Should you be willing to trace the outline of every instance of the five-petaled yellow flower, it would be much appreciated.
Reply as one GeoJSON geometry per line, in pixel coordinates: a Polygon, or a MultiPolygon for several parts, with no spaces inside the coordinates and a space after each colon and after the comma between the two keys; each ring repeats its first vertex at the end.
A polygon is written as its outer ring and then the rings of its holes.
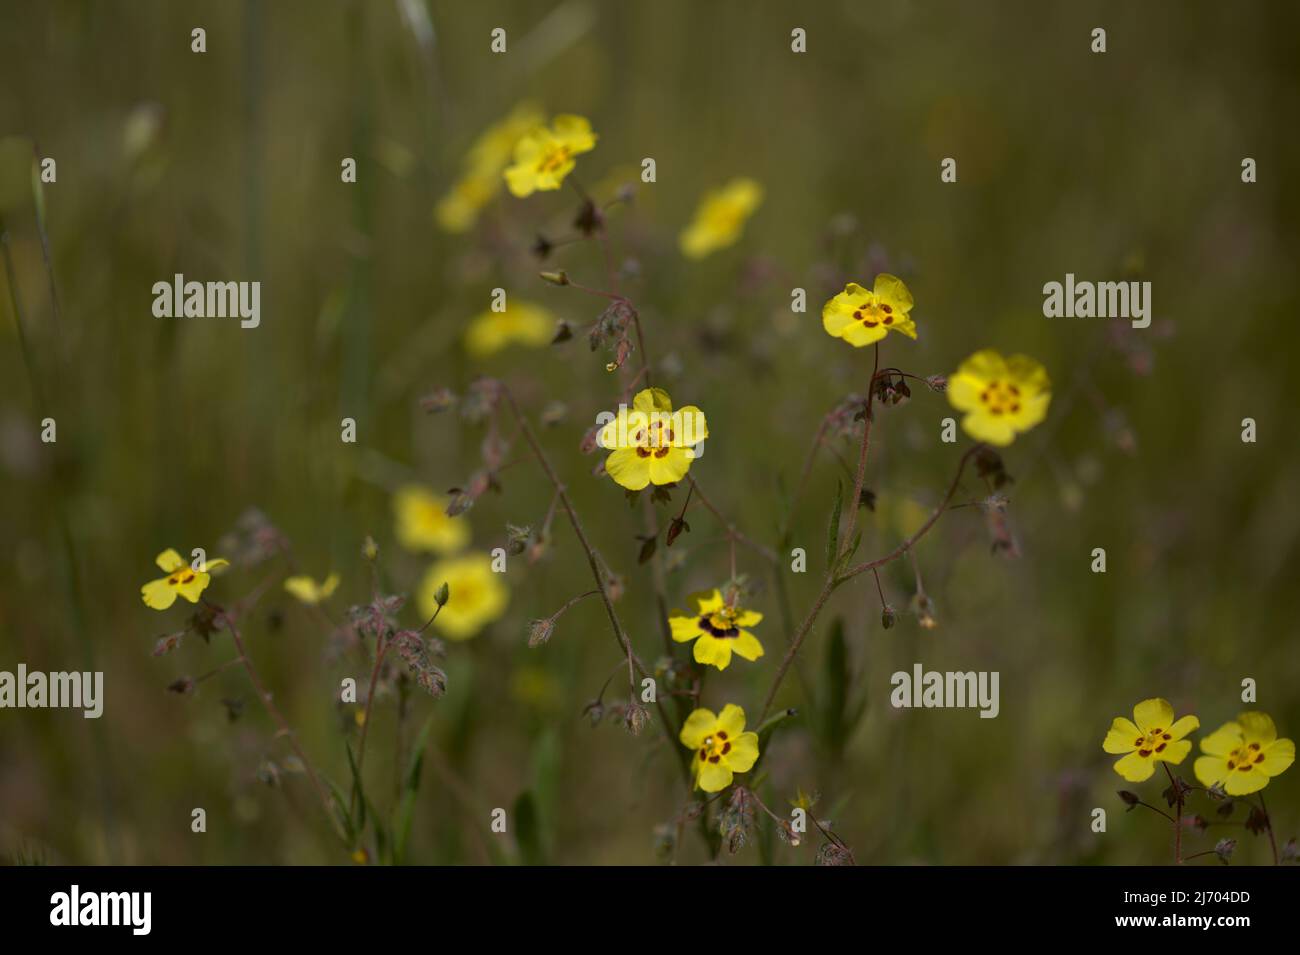
{"type": "Polygon", "coordinates": [[[1014,355],[1006,359],[994,349],[984,349],[967,358],[947,383],[947,394],[953,407],[966,413],[961,423],[966,433],[977,440],[1000,446],[1010,445],[1017,434],[1028,430],[1044,420],[1051,400],[1050,382],[1045,368],[1033,358],[1023,355],[1014,355]]]}
{"type": "Polygon", "coordinates": [[[1206,787],[1221,784],[1228,795],[1237,796],[1253,793],[1264,788],[1271,778],[1280,774],[1290,767],[1295,758],[1295,744],[1291,739],[1278,738],[1273,719],[1263,712],[1250,711],[1239,714],[1236,722],[1229,722],[1201,740],[1201,749],[1205,754],[1194,761],[1194,774],[1206,787]]]}
{"type": "Polygon", "coordinates": [[[661,485],[675,483],[684,478],[697,454],[695,447],[708,437],[707,424],[703,411],[693,405],[673,411],[670,396],[659,387],[641,390],[635,397],[632,409],[622,406],[616,417],[602,428],[598,435],[599,446],[612,451],[605,463],[606,470],[617,483],[630,490],[641,490],[649,484],[661,485]]]}
{"type": "Polygon", "coordinates": [[[323,582],[319,583],[309,576],[305,575],[291,576],[284,581],[284,589],[303,603],[311,605],[316,605],[329,598],[336,589],[340,581],[339,575],[331,572],[323,582]]]}
{"type": "Polygon", "coordinates": [[[559,190],[563,181],[576,165],[575,156],[593,149],[597,138],[586,117],[566,114],[555,116],[551,127],[539,126],[522,137],[514,147],[514,164],[507,168],[504,173],[506,183],[511,193],[517,197],[525,197],[536,191],[559,190]]]}
{"type": "Polygon", "coordinates": [[[417,597],[420,612],[426,619],[433,616],[438,607],[435,595],[444,582],[448,585],[449,599],[438,614],[433,625],[442,635],[451,640],[465,640],[476,636],[485,626],[501,617],[507,606],[510,594],[500,575],[492,570],[492,556],[482,553],[473,553],[435,563],[428,570],[419,588],[417,597]]]}
{"type": "Polygon", "coordinates": [[[913,304],[912,295],[901,279],[889,274],[882,273],[876,277],[872,291],[868,291],[857,283],[848,283],[844,290],[824,305],[822,315],[824,331],[833,336],[841,338],[855,347],[860,347],[880,341],[890,331],[896,331],[913,339],[917,338],[916,326],[910,315],[913,304]]]}
{"type": "Polygon", "coordinates": [[[472,145],[464,164],[464,173],[435,207],[435,217],[440,227],[449,232],[464,232],[474,224],[482,208],[502,190],[502,171],[510,162],[515,146],[522,137],[544,123],[544,115],[532,104],[521,104],[502,120],[487,129],[472,145]]]}
{"type": "Polygon", "coordinates": [[[1191,742],[1183,738],[1199,727],[1199,720],[1193,714],[1175,720],[1172,705],[1161,697],[1142,701],[1134,707],[1134,721],[1121,717],[1115,718],[1103,744],[1103,749],[1110,754],[1128,754],[1114,764],[1115,771],[1128,781],[1139,782],[1149,779],[1155,771],[1155,762],[1162,761],[1177,764],[1181,763],[1191,750],[1191,742]]]}
{"type": "Polygon", "coordinates": [[[178,594],[192,603],[197,603],[202,593],[209,585],[212,572],[228,566],[229,562],[224,559],[206,560],[202,570],[196,570],[180,556],[176,550],[170,548],[156,556],[155,563],[167,576],[152,581],[142,586],[141,590],[143,602],[152,609],[165,610],[173,604],[178,594]]]}
{"type": "Polygon", "coordinates": [[[461,517],[451,517],[445,512],[450,500],[419,485],[407,485],[398,489],[393,498],[396,537],[402,546],[413,551],[427,551],[442,555],[454,552],[468,544],[471,533],[468,523],[461,517]]]}
{"type": "Polygon", "coordinates": [[[758,736],[755,732],[745,732],[745,712],[738,706],[728,703],[719,715],[703,708],[694,710],[684,723],[679,738],[683,745],[695,751],[692,762],[696,787],[710,793],[719,792],[732,783],[734,773],[745,773],[752,767],[759,755],[758,736]]]}
{"type": "Polygon", "coordinates": [[[679,642],[696,641],[693,650],[694,659],[701,664],[712,665],[723,671],[729,665],[733,652],[746,660],[753,661],[764,654],[763,647],[754,635],[746,629],[760,623],[763,615],[758,612],[728,605],[718,589],[690,594],[686,600],[696,608],[692,614],[675,609],[669,618],[673,641],[679,642]]]}
{"type": "Polygon", "coordinates": [[[549,344],[555,337],[556,319],[546,308],[532,303],[510,299],[503,311],[486,310],[473,319],[466,329],[465,338],[466,350],[475,357],[482,357],[498,352],[512,344],[539,347],[549,344]]]}
{"type": "Polygon", "coordinates": [[[748,219],[762,202],[764,194],[762,186],[751,178],[734,178],[722,188],[708,193],[701,202],[690,225],[680,234],[679,243],[682,253],[690,259],[702,259],[713,252],[734,244],[739,238],[748,219]]]}

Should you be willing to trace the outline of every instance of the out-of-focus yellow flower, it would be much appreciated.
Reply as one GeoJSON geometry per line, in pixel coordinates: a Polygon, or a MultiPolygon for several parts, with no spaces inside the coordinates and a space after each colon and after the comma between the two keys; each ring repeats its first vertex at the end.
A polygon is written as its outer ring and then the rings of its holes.
{"type": "Polygon", "coordinates": [[[748,772],[759,756],[758,735],[753,732],[744,732],[746,718],[743,709],[733,704],[727,704],[718,716],[708,709],[696,709],[689,715],[682,728],[679,738],[683,745],[695,751],[692,763],[696,787],[710,793],[721,791],[733,782],[733,774],[748,772]]]}
{"type": "Polygon", "coordinates": [[[465,640],[474,637],[488,624],[501,617],[508,604],[509,592],[500,575],[492,570],[492,557],[482,553],[473,553],[437,562],[429,568],[419,588],[418,599],[421,614],[427,618],[433,616],[438,607],[436,593],[444,582],[448,585],[449,599],[438,614],[433,625],[442,635],[451,640],[465,640]]]}
{"type": "Polygon", "coordinates": [[[882,273],[876,277],[872,290],[868,291],[857,283],[848,283],[844,290],[825,304],[822,311],[823,327],[828,334],[842,339],[857,348],[880,341],[892,330],[913,339],[917,338],[916,326],[910,315],[913,304],[912,295],[902,280],[890,274],[882,273]]]}
{"type": "Polygon", "coordinates": [[[684,478],[697,454],[694,448],[708,437],[707,424],[703,411],[691,405],[673,412],[670,396],[659,387],[641,390],[635,397],[632,409],[622,406],[614,419],[605,425],[598,434],[599,446],[612,451],[605,463],[606,472],[620,485],[630,490],[641,490],[649,484],[661,485],[674,483],[684,478]]]}
{"type": "Polygon", "coordinates": [[[948,380],[947,392],[951,406],[965,413],[962,423],[963,430],[974,439],[998,446],[1011,445],[1017,434],[1028,430],[1044,420],[1051,400],[1050,381],[1043,365],[1031,357],[1017,354],[1005,359],[996,350],[984,349],[968,357],[948,380]]]}
{"type": "Polygon", "coordinates": [[[543,347],[555,338],[556,320],[550,311],[539,305],[512,299],[507,302],[505,310],[500,312],[487,309],[471,321],[465,332],[465,348],[474,357],[483,357],[497,352],[515,343],[531,347],[543,347]]]}
{"type": "Polygon", "coordinates": [[[455,234],[466,231],[476,222],[481,211],[501,190],[503,170],[509,163],[516,144],[527,134],[544,123],[544,115],[532,104],[524,103],[515,107],[509,115],[483,132],[472,145],[466,157],[463,174],[435,207],[435,218],[440,227],[455,234]]]}
{"type": "Polygon", "coordinates": [[[521,703],[542,708],[549,708],[560,704],[564,698],[563,689],[553,675],[543,667],[535,666],[522,666],[511,674],[510,687],[513,697],[521,703]]]}
{"type": "Polygon", "coordinates": [[[718,250],[734,244],[739,238],[748,219],[762,202],[764,194],[763,187],[752,178],[734,178],[720,189],[707,193],[698,206],[692,221],[679,237],[679,246],[684,255],[692,259],[701,259],[718,250]]]}
{"type": "Polygon", "coordinates": [[[763,614],[736,606],[728,606],[719,590],[692,593],[686,600],[696,608],[692,614],[675,609],[669,617],[672,639],[677,642],[696,641],[693,650],[694,659],[701,664],[712,665],[723,671],[729,666],[733,652],[751,662],[764,654],[763,647],[754,635],[744,628],[754,626],[762,620],[763,614]]]}
{"type": "Polygon", "coordinates": [[[1114,764],[1114,770],[1125,779],[1132,782],[1140,782],[1150,778],[1155,771],[1155,763],[1161,761],[1177,764],[1181,763],[1191,750],[1191,742],[1183,738],[1199,727],[1199,719],[1191,714],[1175,720],[1172,705],[1161,697],[1141,701],[1134,707],[1134,721],[1121,717],[1115,718],[1109,731],[1103,742],[1103,749],[1110,754],[1128,754],[1114,764]]]}
{"type": "Polygon", "coordinates": [[[419,552],[426,551],[441,555],[457,551],[468,543],[471,532],[467,521],[460,517],[451,517],[445,512],[450,500],[421,486],[412,484],[400,487],[393,497],[396,536],[402,547],[419,552]]]}
{"type": "Polygon", "coordinates": [[[1248,711],[1240,714],[1235,722],[1229,722],[1201,740],[1201,749],[1205,754],[1194,761],[1194,772],[1199,781],[1207,787],[1220,784],[1229,796],[1247,795],[1263,789],[1271,779],[1288,769],[1295,760],[1295,745],[1292,740],[1278,737],[1272,717],[1262,712],[1248,711]]]}
{"type": "Polygon", "coordinates": [[[168,576],[145,583],[141,589],[143,602],[152,609],[161,610],[169,609],[179,594],[191,603],[197,603],[202,593],[210,583],[211,573],[228,566],[229,562],[224,559],[206,560],[203,571],[196,571],[180,555],[176,550],[170,548],[156,556],[155,563],[168,576]]]}
{"type": "Polygon", "coordinates": [[[332,573],[321,583],[317,583],[312,577],[305,575],[291,576],[284,581],[284,589],[303,603],[311,605],[316,605],[329,598],[336,589],[340,581],[339,575],[332,573]]]}
{"type": "Polygon", "coordinates": [[[593,149],[597,139],[587,119],[578,115],[564,114],[556,116],[550,127],[537,127],[519,139],[514,148],[514,164],[505,169],[504,176],[510,192],[517,197],[525,197],[536,191],[547,191],[559,189],[563,181],[576,165],[575,156],[593,149]]]}

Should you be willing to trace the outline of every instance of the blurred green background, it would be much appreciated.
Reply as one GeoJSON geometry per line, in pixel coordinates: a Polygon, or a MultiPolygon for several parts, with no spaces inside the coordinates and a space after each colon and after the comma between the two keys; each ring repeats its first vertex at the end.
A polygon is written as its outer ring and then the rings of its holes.
{"type": "MultiPolygon", "coordinates": [[[[886,633],[869,577],[838,590],[779,699],[802,713],[773,736],[760,795],[783,815],[798,789],[822,793],[817,808],[864,863],[1166,863],[1169,828],[1151,813],[1124,814],[1114,790],[1133,787],[1154,803],[1164,783],[1123,784],[1099,745],[1112,719],[1146,696],[1165,696],[1209,731],[1239,712],[1240,681],[1250,676],[1284,737],[1300,733],[1295,408],[1297,66],[1294,4],[849,2],[811,4],[526,2],[49,2],[0,5],[0,200],[26,333],[20,338],[7,279],[0,286],[0,670],[104,670],[107,710],[98,722],[71,711],[0,710],[0,852],[6,860],[91,863],[347,862],[302,777],[259,782],[258,764],[286,753],[238,668],[180,698],[165,686],[232,659],[227,634],[153,658],[154,640],[183,624],[183,608],[157,614],[138,598],[163,547],[210,549],[253,506],[285,533],[306,573],[342,575],[331,614],[369,598],[360,542],[374,535],[388,590],[411,591],[429,563],[395,544],[390,493],[401,483],[460,486],[477,466],[482,429],[420,410],[421,396],[489,373],[507,379],[535,419],[554,400],[569,410],[542,438],[600,550],[627,586],[618,607],[643,658],[661,654],[648,566],[637,566],[641,515],[577,447],[596,413],[615,406],[620,386],[582,336],[601,303],[535,277],[546,266],[600,286],[604,268],[593,242],[558,248],[543,267],[528,250],[537,232],[564,233],[577,205],[571,190],[495,200],[471,233],[446,235],[432,217],[476,136],[521,101],[589,117],[601,139],[575,173],[592,189],[635,180],[642,157],[655,158],[658,178],[609,215],[616,256],[643,320],[658,383],[707,412],[712,438],[691,474],[748,533],[770,544],[820,417],[869,375],[870,358],[821,332],[819,305],[845,283],[892,270],[912,287],[920,340],[887,339],[881,359],[922,375],[948,372],[980,346],[1039,357],[1056,386],[1049,421],[1008,448],[1010,515],[1024,557],[997,557],[977,508],[952,511],[915,551],[938,626],[926,630],[910,613],[886,633]],[[496,286],[545,306],[580,330],[568,344],[468,359],[460,336],[496,286]],[[1044,319],[1041,287],[1070,271],[1081,279],[1152,281],[1154,321],[1146,331],[1102,319],[1044,319]],[[675,244],[703,192],[741,174],[762,182],[767,197],[736,246],[692,263],[675,244]],[[889,675],[918,661],[929,669],[1001,671],[1001,712],[891,709],[889,675]],[[153,318],[151,285],[179,271],[196,280],[260,280],[262,324],[153,318]],[[831,622],[843,619],[849,707],[866,704],[839,754],[826,734],[831,622]],[[32,159],[55,157],[58,181],[43,187],[52,289],[31,184],[32,159]],[[793,286],[808,289],[809,312],[791,315],[793,286]],[[1093,806],[1111,814],[1104,836],[1089,831],[1093,806]],[[939,182],[942,158],[958,159],[958,183],[939,182]],[[340,182],[341,158],[358,159],[358,183],[340,182]],[[1107,548],[1108,573],[1089,572],[1092,548],[1107,548]],[[208,833],[190,833],[191,808],[207,809],[208,833]],[[357,444],[339,441],[341,417],[356,418],[357,444]],[[57,445],[38,440],[43,417],[57,419],[57,445]],[[1259,182],[1241,183],[1241,158],[1258,160],[1259,182]],[[808,53],[790,52],[791,28],[807,29],[808,53]],[[489,51],[492,28],[507,29],[508,53],[489,51]],[[1095,26],[1109,31],[1104,56],[1089,51],[1095,26]],[[1241,443],[1242,418],[1258,421],[1258,443],[1241,443]],[[190,52],[193,27],[207,29],[207,53],[190,52]],[[232,722],[222,698],[246,702],[232,722]]],[[[558,519],[547,560],[511,559],[509,611],[471,642],[449,644],[447,696],[376,701],[365,773],[376,806],[393,806],[418,728],[434,716],[407,856],[408,862],[646,863],[688,798],[658,726],[638,736],[579,717],[619,658],[596,600],[577,604],[545,648],[528,650],[525,625],[591,585],[571,531],[558,519]],[[536,830],[487,833],[492,808],[515,809],[526,793],[536,830]]],[[[340,679],[368,676],[359,657],[331,653],[330,632],[276,585],[244,627],[250,653],[321,771],[346,788],[355,721],[337,702],[340,679]]],[[[921,391],[876,421],[863,556],[885,554],[950,481],[960,448],[938,441],[947,399],[921,391]]],[[[771,575],[743,549],[768,656],[708,676],[703,705],[739,702],[755,719],[785,643],[771,575]]],[[[501,483],[467,514],[479,551],[503,545],[506,523],[539,524],[551,491],[516,441],[501,483]]],[[[785,576],[798,616],[816,593],[839,463],[823,452],[795,514],[791,545],[808,548],[809,573],[785,576]]],[[[729,576],[720,527],[693,506],[690,532],[668,552],[669,605],[729,576]]],[[[770,828],[729,862],[810,863],[819,840],[774,845],[770,828]]],[[[1266,790],[1281,838],[1300,829],[1300,769],[1266,790]]],[[[253,589],[266,569],[232,570],[208,594],[227,603],[253,589]]],[[[1237,829],[1188,836],[1198,850],[1225,833],[1244,840],[1236,861],[1265,862],[1267,845],[1237,829]]],[[[881,575],[891,602],[905,607],[917,581],[906,560],[881,575]]],[[[705,843],[687,826],[677,861],[707,860],[705,843]]],[[[972,477],[956,500],[988,494],[972,477]]]]}

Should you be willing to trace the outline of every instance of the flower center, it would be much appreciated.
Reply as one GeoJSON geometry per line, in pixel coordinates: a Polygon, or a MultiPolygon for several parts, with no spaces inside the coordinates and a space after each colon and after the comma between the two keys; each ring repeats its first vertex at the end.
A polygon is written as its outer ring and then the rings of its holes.
{"type": "Polygon", "coordinates": [[[731,744],[725,731],[719,730],[705,739],[698,752],[698,758],[701,763],[706,762],[716,764],[720,762],[722,756],[728,754],[731,748],[731,744]]]}
{"type": "Polygon", "coordinates": [[[1163,752],[1172,738],[1170,733],[1161,728],[1154,728],[1145,735],[1138,737],[1135,743],[1139,756],[1146,758],[1163,752]]]}
{"type": "Polygon", "coordinates": [[[653,456],[659,459],[667,456],[675,439],[675,434],[670,422],[657,419],[646,426],[638,428],[631,436],[631,440],[636,447],[636,451],[639,457],[646,458],[653,456]]]}
{"type": "Polygon", "coordinates": [[[567,146],[554,146],[547,150],[542,157],[538,165],[539,172],[553,172],[557,170],[572,157],[570,150],[567,146]]]}
{"type": "Polygon", "coordinates": [[[725,607],[710,614],[701,615],[698,622],[701,629],[716,638],[734,638],[739,636],[740,631],[735,622],[739,614],[739,609],[725,607]]]}
{"type": "Polygon", "coordinates": [[[894,320],[893,310],[891,306],[881,303],[876,303],[869,300],[862,303],[853,314],[854,319],[862,322],[866,327],[873,328],[879,325],[891,325],[894,320]]]}
{"type": "Polygon", "coordinates": [[[1248,745],[1240,747],[1229,754],[1227,761],[1227,769],[1249,772],[1255,764],[1263,762],[1265,757],[1258,742],[1253,742],[1248,745]]]}
{"type": "Polygon", "coordinates": [[[169,586],[176,587],[190,583],[196,578],[194,573],[191,569],[187,568],[173,573],[167,577],[167,583],[169,586]]]}
{"type": "Polygon", "coordinates": [[[994,415],[1001,415],[1007,413],[1015,414],[1021,410],[1021,394],[1019,388],[1012,383],[999,380],[994,380],[989,383],[980,394],[980,400],[988,411],[994,415]]]}

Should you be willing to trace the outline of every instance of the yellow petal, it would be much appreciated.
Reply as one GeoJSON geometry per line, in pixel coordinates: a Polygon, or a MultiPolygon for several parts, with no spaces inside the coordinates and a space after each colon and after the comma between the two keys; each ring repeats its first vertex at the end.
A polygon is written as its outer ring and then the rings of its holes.
{"type": "Polygon", "coordinates": [[[910,291],[902,280],[890,274],[882,273],[875,278],[873,292],[880,301],[891,306],[894,310],[906,313],[912,309],[914,303],[910,291]]]}
{"type": "Polygon", "coordinates": [[[656,485],[673,484],[679,482],[686,476],[694,456],[687,450],[671,446],[662,457],[656,452],[646,459],[649,465],[649,480],[656,485]]]}
{"type": "Polygon", "coordinates": [[[1226,757],[1208,755],[1199,757],[1194,761],[1193,770],[1196,777],[1205,787],[1211,787],[1225,780],[1229,774],[1226,757]]]}
{"type": "Polygon", "coordinates": [[[1202,737],[1200,744],[1202,751],[1207,754],[1213,756],[1225,757],[1242,744],[1243,740],[1243,730],[1237,722],[1228,722],[1207,736],[1202,737]]]}
{"type": "Polygon", "coordinates": [[[184,566],[186,562],[181,557],[175,549],[169,548],[157,555],[155,562],[158,567],[166,573],[170,573],[184,566]]]}
{"type": "Polygon", "coordinates": [[[751,632],[742,629],[738,637],[732,640],[734,653],[739,656],[751,662],[764,655],[763,646],[751,632]]]}
{"type": "Polygon", "coordinates": [[[174,602],[176,598],[176,590],[168,584],[166,577],[149,582],[141,588],[143,602],[152,609],[161,610],[168,609],[174,602]]]}
{"type": "Polygon", "coordinates": [[[1105,752],[1113,754],[1121,754],[1131,752],[1137,748],[1144,735],[1138,727],[1128,719],[1121,717],[1116,717],[1113,721],[1110,729],[1103,743],[1103,748],[1105,752]]]}
{"type": "Polygon", "coordinates": [[[650,388],[640,391],[633,399],[633,409],[649,416],[656,412],[670,413],[672,409],[671,400],[667,392],[659,388],[650,388]]]}
{"type": "Polygon", "coordinates": [[[1295,758],[1295,745],[1292,740],[1283,738],[1263,748],[1265,759],[1261,762],[1255,764],[1255,768],[1269,777],[1277,776],[1291,766],[1295,758]]]}
{"type": "Polygon", "coordinates": [[[1177,740],[1168,743],[1163,751],[1153,754],[1154,759],[1171,763],[1176,765],[1181,763],[1191,750],[1192,745],[1189,740],[1177,740]]]}
{"type": "Polygon", "coordinates": [[[1140,782],[1150,778],[1155,770],[1153,760],[1140,756],[1136,750],[1123,757],[1114,764],[1114,770],[1127,780],[1131,782],[1140,782]]]}
{"type": "Polygon", "coordinates": [[[758,736],[755,732],[745,732],[730,740],[733,746],[724,759],[730,769],[736,773],[743,773],[751,769],[759,755],[758,736]]]}
{"type": "Polygon", "coordinates": [[[702,746],[705,739],[714,732],[717,722],[717,717],[712,711],[702,708],[697,708],[687,718],[679,734],[680,741],[687,747],[697,749],[702,746]]]}
{"type": "Polygon", "coordinates": [[[705,615],[713,613],[725,606],[725,602],[719,589],[715,589],[708,591],[700,591],[690,594],[687,599],[689,603],[694,605],[699,615],[705,615]]]}
{"type": "Polygon", "coordinates": [[[641,457],[633,448],[621,448],[612,452],[607,458],[605,464],[606,471],[614,481],[624,488],[635,491],[641,490],[651,482],[651,458],[641,457]]]}
{"type": "Polygon", "coordinates": [[[1170,703],[1162,698],[1153,698],[1139,702],[1134,709],[1134,722],[1144,733],[1148,733],[1155,729],[1167,729],[1174,723],[1174,712],[1170,703]]]}
{"type": "Polygon", "coordinates": [[[726,704],[718,717],[718,729],[727,733],[729,738],[735,739],[745,730],[745,714],[742,708],[734,704],[726,704]]]}
{"type": "Polygon", "coordinates": [[[1176,720],[1166,731],[1171,735],[1174,740],[1180,740],[1200,727],[1199,720],[1196,716],[1190,714],[1176,720]]]}
{"type": "Polygon", "coordinates": [[[703,791],[711,793],[721,791],[731,784],[733,776],[732,770],[721,762],[717,763],[704,762],[699,764],[697,784],[703,791]]]}
{"type": "Polygon", "coordinates": [[[210,574],[189,571],[175,589],[179,594],[191,603],[197,603],[202,593],[210,583],[210,574]]]}
{"type": "Polygon", "coordinates": [[[699,625],[697,617],[687,616],[680,611],[675,610],[669,617],[669,622],[672,639],[676,642],[687,642],[700,636],[702,632],[699,625]]]}
{"type": "Polygon", "coordinates": [[[1244,740],[1248,743],[1253,742],[1270,743],[1277,739],[1276,728],[1272,719],[1268,714],[1258,711],[1250,711],[1239,714],[1237,721],[1241,728],[1244,740]]]}
{"type": "Polygon", "coordinates": [[[703,665],[711,665],[720,670],[725,670],[730,664],[732,653],[732,649],[728,640],[717,638],[707,633],[702,633],[694,644],[693,655],[695,661],[703,665]]]}

